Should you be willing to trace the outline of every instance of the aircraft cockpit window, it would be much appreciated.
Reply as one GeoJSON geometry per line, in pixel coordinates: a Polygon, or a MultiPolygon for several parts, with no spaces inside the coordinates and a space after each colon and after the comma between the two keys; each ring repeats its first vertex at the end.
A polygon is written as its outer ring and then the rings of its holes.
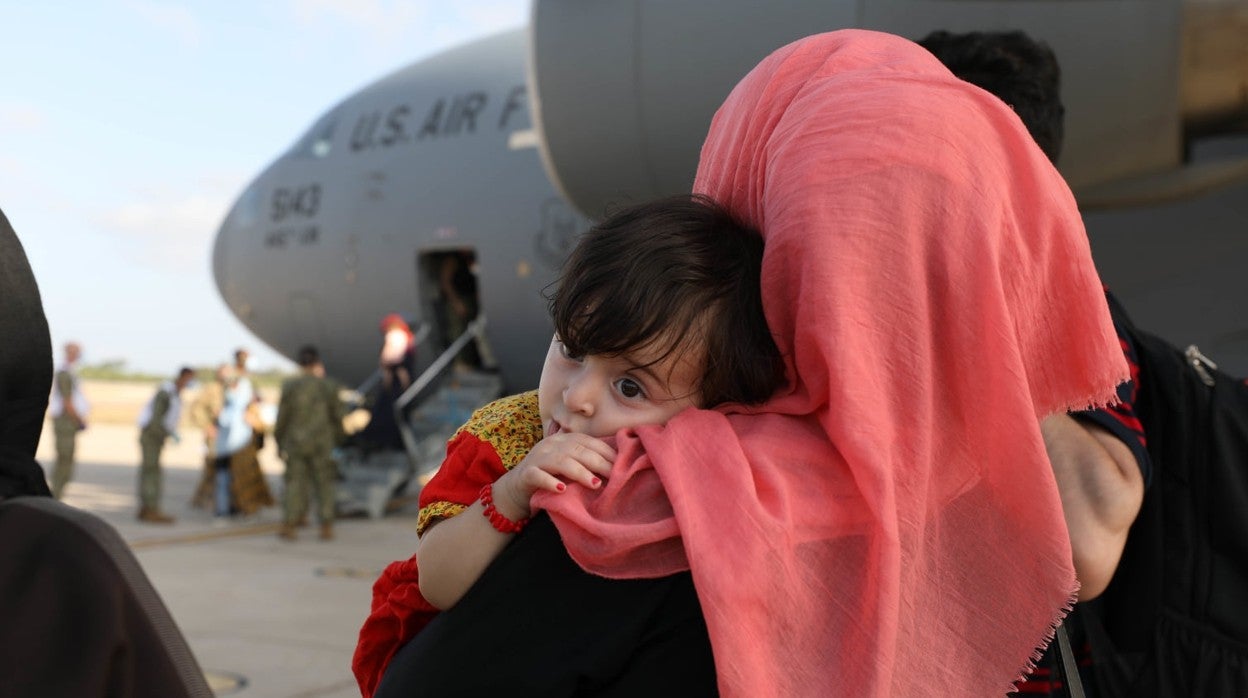
{"type": "Polygon", "coordinates": [[[331,118],[318,123],[304,138],[294,150],[292,154],[296,157],[324,158],[332,152],[333,137],[337,122],[337,118],[331,118]]]}

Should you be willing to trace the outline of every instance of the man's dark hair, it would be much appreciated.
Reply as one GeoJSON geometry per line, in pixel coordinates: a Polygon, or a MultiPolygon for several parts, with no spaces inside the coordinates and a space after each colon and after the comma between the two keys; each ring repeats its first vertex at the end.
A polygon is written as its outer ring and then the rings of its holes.
{"type": "Polygon", "coordinates": [[[195,370],[188,366],[184,366],[179,369],[178,375],[178,379],[189,375],[194,377],[195,370]]]}
{"type": "Polygon", "coordinates": [[[298,350],[297,359],[297,364],[301,367],[308,368],[318,363],[320,359],[318,350],[313,345],[305,345],[298,350]]]}
{"type": "Polygon", "coordinates": [[[704,195],[679,195],[620,210],[582,235],[566,262],[556,291],[549,297],[549,308],[560,340],[571,355],[619,355],[644,348],[656,350],[657,361],[689,348],[691,340],[704,340],[707,361],[700,383],[703,407],[730,402],[748,404],[762,402],[784,383],[784,363],[764,318],[760,289],[763,241],[759,233],[738,223],[725,209],[704,195]]]}
{"type": "Polygon", "coordinates": [[[1052,163],[1056,163],[1061,151],[1064,134],[1064,109],[1060,95],[1061,70],[1055,55],[1048,45],[1020,31],[955,33],[935,31],[917,42],[931,52],[956,76],[993,94],[1009,105],[1018,115],[1031,135],[1052,163]]]}

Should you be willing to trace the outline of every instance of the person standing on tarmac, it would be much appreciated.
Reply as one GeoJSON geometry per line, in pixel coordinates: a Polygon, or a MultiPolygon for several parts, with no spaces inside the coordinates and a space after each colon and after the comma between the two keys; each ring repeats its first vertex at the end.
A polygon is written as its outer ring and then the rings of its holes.
{"type": "Polygon", "coordinates": [[[224,404],[225,386],[231,371],[230,365],[220,363],[214,372],[215,380],[201,385],[195,400],[190,404],[189,420],[192,426],[202,431],[203,439],[204,466],[201,481],[191,501],[191,505],[212,510],[213,491],[215,476],[216,442],[218,430],[217,421],[224,404]]]}
{"type": "Polygon", "coordinates": [[[55,438],[56,456],[51,482],[51,492],[56,499],[61,499],[66,485],[73,477],[76,439],[78,432],[85,430],[89,405],[82,393],[76,368],[81,355],[81,346],[75,342],[68,342],[64,347],[65,362],[56,370],[49,406],[49,413],[52,418],[55,438]]]}
{"type": "Polygon", "coordinates": [[[280,454],[286,465],[283,501],[284,517],[278,536],[284,540],[293,541],[296,537],[296,528],[307,513],[309,478],[316,494],[321,540],[332,540],[335,500],[335,467],[331,450],[344,440],[343,410],[336,386],[324,376],[324,371],[317,348],[305,345],[298,353],[297,361],[301,370],[300,375],[285,382],[282,387],[274,435],[280,454]]]}
{"type": "Polygon", "coordinates": [[[137,517],[141,522],[156,523],[174,523],[174,518],[161,511],[162,476],[160,458],[166,440],[171,437],[177,442],[180,438],[177,431],[181,412],[180,393],[194,378],[194,371],[188,367],[182,367],[175,380],[164,382],[144,409],[139,419],[142,460],[140,468],[138,488],[140,507],[137,517]]]}

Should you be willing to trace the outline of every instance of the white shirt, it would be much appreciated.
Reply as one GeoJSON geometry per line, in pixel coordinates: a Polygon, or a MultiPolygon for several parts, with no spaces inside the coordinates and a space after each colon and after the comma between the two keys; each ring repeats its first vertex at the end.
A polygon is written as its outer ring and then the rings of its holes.
{"type": "Polygon", "coordinates": [[[170,401],[163,422],[165,431],[172,434],[176,432],[180,417],[181,404],[179,392],[172,381],[165,381],[158,392],[147,403],[140,414],[138,423],[141,428],[146,427],[150,421],[155,401],[160,392],[168,393],[170,401]]]}
{"type": "MultiPolygon", "coordinates": [[[[80,419],[85,421],[90,410],[90,406],[80,389],[80,382],[76,370],[76,364],[61,364],[57,373],[64,371],[70,375],[72,389],[71,398],[74,409],[80,419]]],[[[64,407],[63,400],[55,380],[54,379],[49,402],[50,415],[54,418],[61,417],[64,413],[64,407]]]]}

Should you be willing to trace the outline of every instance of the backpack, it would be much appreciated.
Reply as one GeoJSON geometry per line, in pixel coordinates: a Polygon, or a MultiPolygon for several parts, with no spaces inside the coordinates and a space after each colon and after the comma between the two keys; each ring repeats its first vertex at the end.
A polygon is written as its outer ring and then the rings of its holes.
{"type": "Polygon", "coordinates": [[[1184,351],[1156,336],[1135,327],[1120,304],[1110,296],[1111,315],[1121,331],[1135,343],[1139,371],[1136,412],[1143,426],[1154,473],[1113,580],[1102,596],[1080,606],[1094,661],[1094,683],[1100,696],[1235,696],[1248,694],[1248,384],[1217,369],[1194,345],[1184,351]]]}

